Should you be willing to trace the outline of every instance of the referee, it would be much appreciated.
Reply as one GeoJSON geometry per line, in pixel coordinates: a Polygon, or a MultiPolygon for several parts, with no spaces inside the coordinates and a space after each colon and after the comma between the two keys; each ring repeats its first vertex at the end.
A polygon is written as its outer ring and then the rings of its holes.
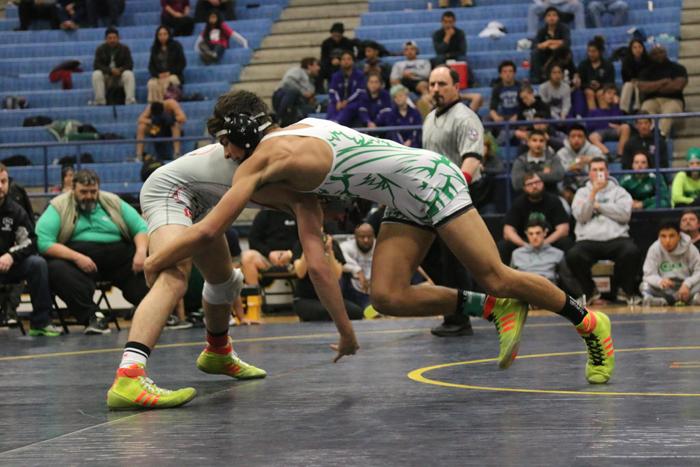
{"type": "MultiPolygon", "coordinates": [[[[447,157],[459,166],[476,181],[479,177],[484,145],[484,129],[479,117],[461,101],[459,93],[459,74],[443,64],[435,68],[431,73],[429,79],[429,90],[436,108],[426,116],[423,126],[423,147],[447,157]]],[[[466,270],[440,239],[437,237],[421,266],[437,285],[468,290],[474,289],[466,270]]],[[[432,334],[441,337],[472,335],[473,330],[468,316],[457,313],[445,316],[442,324],[432,329],[432,334]]]]}

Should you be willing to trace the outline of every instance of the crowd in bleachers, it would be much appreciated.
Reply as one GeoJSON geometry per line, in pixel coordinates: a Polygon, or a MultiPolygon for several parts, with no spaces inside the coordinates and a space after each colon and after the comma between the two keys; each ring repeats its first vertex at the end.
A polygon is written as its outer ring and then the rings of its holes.
{"type": "MultiPolygon", "coordinates": [[[[184,123],[171,118],[175,125],[149,124],[144,133],[148,137],[168,137],[179,133],[185,137],[203,135],[211,100],[228,90],[252,55],[251,49],[258,46],[287,0],[261,3],[250,0],[222,1],[199,0],[195,1],[117,0],[106,2],[89,0],[37,2],[20,0],[16,9],[11,3],[6,10],[7,19],[0,20],[0,84],[4,111],[0,113],[0,144],[34,143],[99,139],[111,139],[114,144],[61,147],[0,147],[0,161],[18,155],[27,166],[18,167],[16,177],[26,186],[46,188],[59,181],[60,163],[67,156],[76,158],[81,154],[90,154],[85,160],[102,175],[107,187],[120,192],[137,193],[142,182],[139,176],[141,148],[130,144],[119,144],[119,139],[131,139],[141,134],[143,105],[175,98],[186,116],[184,123]],[[55,24],[47,19],[47,12],[69,8],[74,12],[72,27],[49,31],[55,24]],[[51,122],[71,122],[74,129],[86,125],[90,132],[76,131],[58,138],[46,129],[51,122]],[[116,167],[102,164],[120,164],[117,175],[107,175],[116,167]],[[94,17],[88,15],[92,3],[98,6],[94,17]],[[43,164],[49,162],[48,177],[45,181],[43,164]]],[[[144,152],[163,159],[194,149],[195,141],[182,142],[182,149],[170,147],[165,151],[154,151],[150,143],[144,152]]]]}

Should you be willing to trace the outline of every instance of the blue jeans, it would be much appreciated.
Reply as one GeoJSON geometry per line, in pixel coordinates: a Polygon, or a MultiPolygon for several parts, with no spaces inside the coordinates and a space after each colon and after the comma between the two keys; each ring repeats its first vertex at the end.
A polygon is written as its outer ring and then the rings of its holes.
{"type": "Polygon", "coordinates": [[[627,20],[628,5],[625,1],[621,0],[605,1],[595,0],[588,3],[588,9],[595,28],[603,28],[602,17],[603,13],[608,13],[614,16],[613,17],[611,27],[619,26],[625,24],[627,20]]]}
{"type": "Polygon", "coordinates": [[[35,329],[46,327],[50,321],[50,313],[52,309],[51,296],[49,285],[48,267],[44,258],[38,255],[32,255],[18,263],[14,263],[8,272],[0,275],[0,282],[6,284],[19,282],[23,280],[27,281],[31,299],[32,309],[33,309],[30,320],[30,326],[35,329]]]}

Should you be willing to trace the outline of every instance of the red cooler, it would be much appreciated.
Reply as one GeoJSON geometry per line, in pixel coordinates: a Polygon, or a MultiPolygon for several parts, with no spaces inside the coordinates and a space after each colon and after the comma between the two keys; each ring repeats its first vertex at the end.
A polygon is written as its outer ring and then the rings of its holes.
{"type": "Polygon", "coordinates": [[[459,89],[466,89],[468,86],[468,66],[467,62],[461,61],[455,61],[448,63],[448,66],[459,74],[459,89]]]}

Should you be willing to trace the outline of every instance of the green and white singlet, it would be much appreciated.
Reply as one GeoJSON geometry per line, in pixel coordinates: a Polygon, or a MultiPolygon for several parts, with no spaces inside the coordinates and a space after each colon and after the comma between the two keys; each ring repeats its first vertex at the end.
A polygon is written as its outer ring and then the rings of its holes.
{"type": "Polygon", "coordinates": [[[466,181],[459,167],[446,157],[431,151],[407,147],[392,141],[367,135],[333,122],[319,119],[308,118],[297,123],[308,126],[300,129],[276,131],[265,136],[263,140],[284,136],[300,136],[321,139],[329,145],[333,153],[332,167],[322,184],[311,192],[321,196],[337,198],[361,198],[387,205],[386,220],[412,223],[427,227],[436,227],[453,215],[469,208],[472,204],[466,181]]]}

